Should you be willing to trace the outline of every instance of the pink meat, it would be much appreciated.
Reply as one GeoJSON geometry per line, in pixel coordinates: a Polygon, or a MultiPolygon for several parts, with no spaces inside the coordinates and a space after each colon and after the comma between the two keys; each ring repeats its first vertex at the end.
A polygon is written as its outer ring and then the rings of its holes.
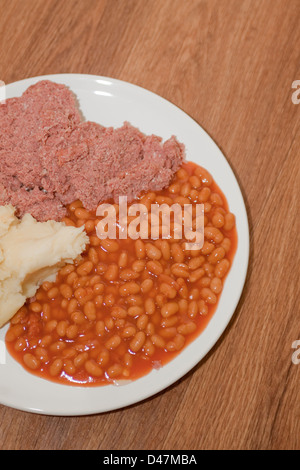
{"type": "Polygon", "coordinates": [[[126,195],[130,201],[144,191],[151,190],[159,190],[167,186],[184,159],[184,148],[173,136],[163,144],[161,137],[153,136],[146,136],[127,122],[119,129],[106,128],[96,123],[83,121],[74,95],[66,86],[47,81],[41,81],[27,89],[20,98],[8,99],[0,108],[0,204],[11,203],[16,207],[20,216],[28,212],[41,221],[52,219],[59,220],[66,214],[65,205],[79,198],[87,209],[95,210],[100,202],[112,199],[116,201],[119,196],[126,195]]]}

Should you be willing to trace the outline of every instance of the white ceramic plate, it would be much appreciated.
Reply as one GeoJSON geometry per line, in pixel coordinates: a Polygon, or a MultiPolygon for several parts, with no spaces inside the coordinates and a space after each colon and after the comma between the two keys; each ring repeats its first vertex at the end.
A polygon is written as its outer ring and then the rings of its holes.
{"type": "Polygon", "coordinates": [[[61,74],[29,78],[6,86],[6,98],[19,96],[31,85],[42,79],[47,79],[67,85],[77,95],[81,109],[86,119],[98,122],[104,125],[117,127],[128,121],[146,134],[156,134],[166,139],[173,135],[186,146],[187,159],[202,165],[213,175],[214,179],[226,196],[230,209],[236,216],[238,239],[237,251],[216,311],[206,328],[198,338],[188,346],[172,361],[158,370],[154,370],[143,378],[122,386],[110,385],[91,388],[56,384],[28,373],[5,351],[4,340],[7,327],[0,329],[0,403],[18,409],[30,412],[51,415],[84,415],[105,412],[131,405],[156,394],[180,379],[200,361],[215,344],[226,328],[237,306],[244,284],[248,265],[249,237],[247,216],[243,198],[237,181],[227,161],[215,143],[197,123],[181,110],[169,102],[153,93],[131,84],[114,79],[98,76],[75,74],[61,74]]]}

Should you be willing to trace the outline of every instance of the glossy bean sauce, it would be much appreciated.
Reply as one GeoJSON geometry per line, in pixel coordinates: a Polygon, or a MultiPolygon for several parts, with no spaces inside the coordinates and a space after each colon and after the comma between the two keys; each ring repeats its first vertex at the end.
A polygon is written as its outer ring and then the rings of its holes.
{"type": "Polygon", "coordinates": [[[94,212],[87,211],[78,200],[68,207],[68,217],[63,220],[68,225],[85,226],[90,242],[82,256],[72,264],[65,265],[59,272],[55,282],[44,282],[33,298],[28,300],[12,319],[6,337],[7,348],[11,355],[29,371],[43,378],[70,385],[102,385],[122,380],[134,380],[165,364],[172,359],[204,329],[215,311],[236,250],[237,238],[234,215],[230,213],[224,195],[206,170],[192,163],[185,163],[175,176],[169,187],[161,191],[144,194],[137,200],[147,205],[156,204],[204,204],[204,244],[200,250],[185,250],[185,239],[161,238],[154,240],[131,239],[101,240],[97,237],[96,226],[99,220],[94,212]]]}

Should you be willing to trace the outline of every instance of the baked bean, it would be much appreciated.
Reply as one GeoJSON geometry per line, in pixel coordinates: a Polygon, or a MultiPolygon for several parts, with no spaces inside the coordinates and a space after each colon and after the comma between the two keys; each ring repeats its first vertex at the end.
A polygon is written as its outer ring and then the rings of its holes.
{"type": "Polygon", "coordinates": [[[28,311],[26,307],[24,305],[13,317],[11,320],[11,324],[14,325],[19,323],[26,318],[28,311]]]}
{"type": "Polygon", "coordinates": [[[206,288],[206,287],[201,289],[200,293],[202,297],[207,303],[211,304],[215,304],[217,300],[216,295],[212,292],[210,288],[206,288]]]}
{"type": "Polygon", "coordinates": [[[183,263],[185,258],[184,252],[178,242],[171,245],[171,255],[175,263],[183,263]]]}
{"type": "Polygon", "coordinates": [[[146,253],[147,257],[153,260],[158,260],[161,258],[162,254],[160,250],[154,245],[150,243],[147,243],[145,246],[146,253]]]}
{"type": "Polygon", "coordinates": [[[210,197],[211,193],[211,191],[208,187],[204,187],[199,193],[198,199],[199,203],[204,203],[208,201],[210,197]]]}
{"type": "Polygon", "coordinates": [[[177,327],[177,332],[184,336],[188,335],[192,333],[196,330],[197,326],[195,322],[191,321],[190,322],[182,324],[177,327]]]}
{"type": "Polygon", "coordinates": [[[97,295],[94,299],[94,303],[97,308],[101,307],[103,303],[103,296],[101,295],[97,295]]]}
{"type": "Polygon", "coordinates": [[[216,294],[219,294],[222,290],[223,287],[221,279],[217,277],[216,277],[211,280],[210,285],[211,290],[216,294]]]}
{"type": "Polygon", "coordinates": [[[76,369],[73,363],[70,359],[66,359],[64,362],[63,367],[64,371],[70,376],[72,376],[76,371],[76,369]]]}
{"type": "Polygon", "coordinates": [[[151,337],[151,340],[154,346],[155,346],[162,349],[165,345],[165,341],[161,336],[157,334],[153,334],[151,337]]]}
{"type": "Polygon", "coordinates": [[[100,320],[98,321],[97,321],[95,326],[96,330],[96,334],[100,336],[103,336],[105,333],[105,325],[104,321],[100,320]]]}
{"type": "Polygon", "coordinates": [[[74,358],[76,355],[77,354],[76,349],[75,349],[71,347],[68,347],[64,349],[62,353],[65,360],[66,359],[74,358]]]}
{"type": "Polygon", "coordinates": [[[203,256],[198,256],[189,260],[188,265],[189,269],[194,270],[202,266],[205,260],[205,257],[203,256]]]}
{"type": "Polygon", "coordinates": [[[208,262],[212,264],[216,264],[218,262],[222,259],[223,259],[226,253],[224,248],[222,247],[217,247],[219,248],[215,248],[208,257],[208,262]]]}
{"type": "Polygon", "coordinates": [[[149,321],[146,327],[145,331],[147,336],[151,336],[151,335],[155,334],[155,325],[151,322],[149,321]]]}
{"type": "Polygon", "coordinates": [[[212,220],[212,222],[214,226],[214,227],[219,228],[223,227],[225,222],[224,216],[218,212],[217,212],[213,215],[212,220]]]}
{"type": "Polygon", "coordinates": [[[201,167],[199,167],[194,171],[195,175],[199,177],[201,180],[203,185],[211,186],[211,185],[213,181],[212,177],[208,171],[201,167]]]}
{"type": "Polygon", "coordinates": [[[222,233],[218,228],[214,227],[204,227],[204,237],[218,244],[222,242],[224,237],[222,233]]]}
{"type": "Polygon", "coordinates": [[[172,274],[176,276],[176,277],[187,278],[189,277],[189,272],[188,265],[184,263],[175,263],[171,266],[171,270],[172,274]]]}
{"type": "Polygon", "coordinates": [[[121,343],[121,337],[118,335],[113,335],[106,341],[105,346],[108,350],[112,350],[117,348],[121,343]]]}
{"type": "Polygon", "coordinates": [[[49,289],[47,294],[49,299],[53,299],[57,297],[59,295],[59,291],[58,287],[53,287],[49,289]]]}
{"type": "Polygon", "coordinates": [[[192,300],[198,300],[200,295],[199,293],[199,289],[197,288],[195,288],[191,290],[189,294],[189,299],[192,300]]]}
{"type": "Polygon", "coordinates": [[[228,270],[230,266],[230,263],[228,259],[223,259],[216,265],[215,270],[214,272],[216,277],[221,278],[222,278],[226,275],[228,270]]]}
{"type": "Polygon", "coordinates": [[[221,244],[221,245],[224,249],[226,253],[228,253],[231,247],[231,240],[228,238],[224,238],[221,244]]]}
{"type": "Polygon", "coordinates": [[[179,351],[183,347],[185,342],[185,338],[183,335],[179,334],[177,334],[174,338],[173,340],[169,341],[166,345],[166,349],[171,352],[174,351],[179,351]]]}
{"type": "Polygon", "coordinates": [[[124,296],[134,294],[136,294],[140,292],[140,287],[138,283],[131,281],[133,282],[128,282],[119,287],[119,292],[121,296],[124,296]]]}
{"type": "Polygon", "coordinates": [[[185,281],[180,287],[179,291],[178,292],[179,296],[183,299],[187,299],[188,297],[188,288],[186,284],[185,285],[185,281]]]}
{"type": "Polygon", "coordinates": [[[186,299],[180,299],[178,302],[179,313],[181,314],[185,314],[187,312],[188,308],[188,300],[186,299]]]}
{"type": "Polygon", "coordinates": [[[141,273],[145,268],[146,263],[145,262],[144,260],[136,260],[132,265],[132,270],[136,273],[141,273]]]}
{"type": "Polygon", "coordinates": [[[88,359],[89,356],[87,352],[81,352],[75,357],[73,362],[75,367],[78,368],[82,366],[88,359]]]}
{"type": "Polygon", "coordinates": [[[15,341],[23,332],[26,329],[20,324],[16,324],[10,328],[7,332],[5,337],[6,341],[11,342],[15,341]]]}
{"type": "Polygon", "coordinates": [[[118,266],[121,268],[123,268],[127,266],[128,260],[128,256],[127,252],[121,252],[118,259],[118,266]]]}
{"type": "Polygon", "coordinates": [[[78,266],[77,270],[77,274],[81,276],[85,276],[89,274],[92,271],[93,267],[93,262],[91,261],[85,261],[85,262],[78,266]]]}
{"type": "Polygon", "coordinates": [[[46,282],[43,282],[42,287],[43,290],[47,292],[51,289],[52,285],[52,283],[48,281],[44,281],[46,282]]]}
{"type": "Polygon", "coordinates": [[[40,366],[40,360],[30,353],[26,353],[23,357],[23,360],[26,366],[31,369],[34,370],[38,369],[40,366]]]}
{"type": "Polygon", "coordinates": [[[122,338],[128,338],[132,337],[136,334],[136,330],[135,326],[131,325],[124,328],[121,333],[122,338]]]}
{"type": "MultiPolygon", "coordinates": [[[[14,346],[15,351],[26,351],[27,347],[27,342],[25,338],[21,337],[19,338],[14,338],[13,342],[14,341],[15,341],[14,346]]],[[[6,341],[8,341],[7,338],[6,339],[5,337],[6,341]]]]}
{"type": "Polygon", "coordinates": [[[98,236],[92,236],[88,237],[90,238],[90,245],[96,247],[100,246],[101,245],[101,241],[98,236]]]}
{"type": "Polygon", "coordinates": [[[61,276],[65,277],[66,276],[67,276],[72,272],[75,270],[75,266],[72,264],[68,264],[66,265],[62,268],[61,268],[59,272],[61,276]]]}
{"type": "Polygon", "coordinates": [[[144,313],[144,311],[142,307],[138,306],[133,306],[129,307],[127,312],[125,313],[132,317],[138,317],[144,313]]]}
{"type": "MultiPolygon", "coordinates": [[[[172,315],[171,317],[163,318],[161,321],[161,326],[164,328],[169,328],[175,326],[178,322],[178,316],[176,315],[172,315]]],[[[179,311],[180,313],[180,309],[179,307],[179,311]]]]}
{"type": "Polygon", "coordinates": [[[124,269],[120,272],[119,276],[123,281],[127,281],[136,279],[139,277],[139,273],[134,271],[134,270],[127,268],[129,269],[124,269]]]}
{"type": "Polygon", "coordinates": [[[188,278],[190,283],[193,283],[197,281],[202,277],[203,277],[205,273],[204,269],[200,268],[195,270],[190,274],[189,278],[188,278]]]}
{"type": "Polygon", "coordinates": [[[203,299],[200,299],[198,302],[198,306],[200,315],[204,316],[208,314],[208,306],[203,299]]]}
{"type": "Polygon", "coordinates": [[[71,286],[73,286],[75,282],[78,278],[78,274],[76,272],[72,272],[67,276],[66,281],[66,283],[71,286]]]}
{"type": "Polygon", "coordinates": [[[49,346],[52,342],[52,336],[50,335],[46,335],[42,337],[40,341],[40,345],[41,347],[45,347],[45,348],[49,346]]]}
{"type": "Polygon", "coordinates": [[[143,304],[143,300],[142,300],[141,296],[135,295],[128,295],[126,298],[126,303],[129,305],[135,306],[139,306],[143,304]]]}
{"type": "Polygon", "coordinates": [[[64,341],[60,340],[55,342],[51,344],[50,344],[49,348],[52,353],[56,353],[60,351],[61,351],[66,348],[66,343],[64,341]]]}
{"type": "Polygon", "coordinates": [[[85,223],[85,231],[88,233],[92,232],[94,230],[95,226],[95,221],[93,220],[87,220],[85,223]]]}
{"type": "Polygon", "coordinates": [[[78,326],[76,325],[71,325],[67,327],[66,331],[66,335],[68,339],[75,339],[78,334],[78,326]]]}
{"type": "Polygon", "coordinates": [[[41,304],[35,301],[35,302],[30,303],[29,307],[32,312],[39,313],[42,311],[42,307],[41,304]]]}
{"type": "Polygon", "coordinates": [[[80,207],[82,207],[82,205],[81,201],[77,200],[73,202],[69,205],[69,211],[71,212],[75,212],[76,209],[80,207]]]}
{"type": "Polygon", "coordinates": [[[208,255],[214,250],[215,246],[214,244],[207,241],[204,241],[201,251],[202,254],[204,255],[208,255]]]}
{"type": "Polygon", "coordinates": [[[130,347],[131,351],[136,353],[137,352],[142,348],[145,342],[146,338],[146,336],[144,332],[143,331],[138,331],[130,342],[130,347]]]}
{"type": "MultiPolygon", "coordinates": [[[[135,377],[137,372],[142,374],[153,363],[164,363],[173,353],[182,349],[189,336],[193,337],[206,323],[203,317],[212,314],[222,291],[225,277],[228,272],[235,250],[235,216],[228,211],[226,201],[207,171],[195,165],[184,163],[169,187],[156,193],[152,191],[145,194],[138,200],[150,211],[152,204],[179,204],[181,208],[186,204],[195,231],[197,223],[196,204],[204,204],[204,245],[193,250],[186,246],[187,236],[178,220],[171,220],[171,226],[162,225],[162,216],[157,217],[154,222],[160,226],[158,239],[134,240],[129,238],[121,240],[99,239],[96,232],[97,219],[94,212],[86,210],[79,200],[69,206],[65,223],[71,226],[84,227],[90,241],[84,253],[72,263],[68,263],[60,269],[54,282],[44,282],[33,298],[28,301],[13,318],[6,337],[8,347],[30,367],[41,375],[51,377],[57,382],[72,380],[84,383],[103,383],[119,377],[131,379],[135,377]]],[[[135,220],[135,216],[129,216],[128,224],[135,220]]],[[[119,206],[115,203],[116,213],[119,214],[119,206]]],[[[149,225],[152,217],[148,217],[149,225]]]]}
{"type": "Polygon", "coordinates": [[[198,313],[198,306],[197,301],[193,300],[188,303],[188,315],[189,317],[195,319],[198,313]]]}
{"type": "Polygon", "coordinates": [[[83,313],[79,311],[74,311],[73,313],[72,311],[71,318],[72,322],[78,325],[83,325],[81,324],[85,323],[85,317],[83,313]]]}
{"type": "Polygon", "coordinates": [[[142,240],[136,240],[135,243],[135,249],[136,255],[138,259],[144,259],[146,255],[146,252],[145,245],[142,240]]]}
{"type": "Polygon", "coordinates": [[[121,375],[123,371],[123,367],[120,364],[116,363],[115,363],[107,369],[107,374],[110,378],[114,378],[119,376],[121,375]]]}
{"type": "Polygon", "coordinates": [[[156,308],[155,303],[153,299],[153,298],[150,297],[145,300],[144,309],[145,307],[145,313],[149,315],[153,315],[155,312],[156,308]]]}
{"type": "Polygon", "coordinates": [[[149,321],[149,316],[147,314],[143,314],[139,316],[136,323],[139,330],[145,330],[147,325],[149,321]]]}
{"type": "Polygon", "coordinates": [[[66,299],[71,299],[73,292],[71,288],[68,284],[62,284],[59,289],[62,296],[66,299]]]}
{"type": "Polygon", "coordinates": [[[101,367],[105,367],[109,362],[110,358],[109,351],[107,349],[103,349],[99,354],[97,358],[97,362],[101,367]]]}
{"type": "Polygon", "coordinates": [[[105,326],[108,331],[109,329],[109,331],[114,329],[115,324],[113,318],[109,317],[106,317],[104,320],[105,326]]]}
{"type": "Polygon", "coordinates": [[[92,265],[97,265],[97,264],[99,261],[99,257],[97,252],[95,248],[91,247],[90,248],[88,252],[88,256],[89,260],[94,264],[92,265]]]}
{"type": "Polygon", "coordinates": [[[58,323],[56,327],[57,334],[61,337],[64,337],[66,334],[66,330],[68,326],[68,322],[63,320],[59,322],[58,323]]]}
{"type": "Polygon", "coordinates": [[[79,219],[89,219],[90,215],[88,211],[81,207],[77,207],[74,212],[75,216],[79,219]]]}
{"type": "Polygon", "coordinates": [[[88,373],[90,375],[94,377],[99,377],[103,375],[103,371],[101,367],[93,360],[87,360],[85,363],[85,369],[88,373]]]}
{"type": "Polygon", "coordinates": [[[45,363],[49,361],[49,357],[48,353],[46,349],[41,347],[37,347],[35,350],[35,354],[41,362],[41,363],[45,363]]]}
{"type": "Polygon", "coordinates": [[[112,253],[117,252],[119,249],[119,245],[117,241],[112,239],[107,239],[109,238],[101,240],[101,245],[107,252],[112,253]]]}
{"type": "Polygon", "coordinates": [[[141,284],[141,290],[143,294],[145,294],[149,292],[153,287],[153,280],[151,279],[145,279],[141,284]]]}
{"type": "Polygon", "coordinates": [[[70,315],[71,314],[75,311],[76,311],[78,307],[78,303],[76,299],[72,298],[69,302],[67,309],[67,311],[70,315]]]}
{"type": "Polygon", "coordinates": [[[225,222],[223,227],[225,231],[229,231],[233,229],[235,226],[235,216],[231,213],[229,213],[225,215],[225,222]]]}
{"type": "Polygon", "coordinates": [[[160,262],[156,260],[151,260],[153,261],[148,261],[146,265],[149,272],[155,275],[158,275],[162,273],[163,272],[163,268],[160,262]]]}
{"type": "Polygon", "coordinates": [[[198,189],[200,188],[202,183],[201,182],[200,178],[198,176],[194,175],[190,177],[189,180],[192,187],[193,188],[198,189]]]}
{"type": "Polygon", "coordinates": [[[180,192],[180,187],[181,187],[179,183],[173,183],[175,184],[171,184],[168,189],[169,193],[174,194],[176,194],[180,192]]]}
{"type": "Polygon", "coordinates": [[[167,339],[174,337],[176,335],[177,331],[175,327],[164,327],[166,328],[161,328],[159,331],[159,335],[164,338],[167,339]]]}
{"type": "Polygon", "coordinates": [[[162,283],[160,286],[160,291],[167,297],[171,299],[173,299],[176,297],[177,293],[176,289],[170,285],[166,283],[162,283]]]}
{"type": "Polygon", "coordinates": [[[161,309],[161,314],[163,318],[166,318],[173,315],[178,312],[178,310],[179,308],[177,303],[173,302],[167,302],[161,309]]]}
{"type": "Polygon", "coordinates": [[[63,366],[63,362],[62,359],[58,358],[54,360],[50,366],[49,371],[49,372],[51,376],[55,376],[59,375],[62,370],[63,366]]]}
{"type": "Polygon", "coordinates": [[[44,330],[45,328],[45,332],[50,333],[56,329],[57,325],[57,320],[53,320],[55,319],[48,321],[45,325],[44,330]]]}
{"type": "Polygon", "coordinates": [[[221,196],[217,193],[216,194],[215,192],[211,194],[210,198],[210,202],[214,205],[218,206],[222,206],[223,205],[223,201],[221,196]]]}
{"type": "Polygon", "coordinates": [[[118,277],[119,272],[118,265],[116,264],[112,264],[108,266],[106,271],[104,275],[105,279],[109,281],[115,281],[118,277]]]}

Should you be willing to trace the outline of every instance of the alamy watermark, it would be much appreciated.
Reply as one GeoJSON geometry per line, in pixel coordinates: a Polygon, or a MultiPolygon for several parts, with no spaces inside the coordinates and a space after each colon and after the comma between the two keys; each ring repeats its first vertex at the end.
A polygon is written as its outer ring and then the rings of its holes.
{"type": "Polygon", "coordinates": [[[0,80],[0,102],[1,104],[5,104],[6,100],[6,86],[4,81],[0,80]]]}
{"type": "Polygon", "coordinates": [[[297,365],[300,364],[300,340],[294,340],[292,344],[291,348],[296,350],[295,351],[292,355],[292,357],[291,359],[293,364],[297,365]]]}
{"type": "Polygon", "coordinates": [[[5,342],[6,341],[0,340],[0,365],[2,365],[6,364],[6,349],[5,342]]]}
{"type": "Polygon", "coordinates": [[[295,104],[299,104],[300,102],[300,80],[294,80],[292,84],[292,89],[293,89],[297,90],[293,92],[292,95],[291,99],[294,105],[295,104]]]}
{"type": "Polygon", "coordinates": [[[134,240],[141,239],[168,239],[172,238],[180,240],[185,240],[185,250],[197,250],[202,248],[204,241],[204,204],[184,204],[182,207],[178,202],[171,205],[166,203],[160,204],[150,204],[150,207],[138,202],[134,203],[128,205],[126,196],[120,196],[118,205],[105,203],[98,206],[96,213],[97,217],[101,217],[96,227],[97,236],[101,239],[125,239],[130,238],[134,240]]]}

